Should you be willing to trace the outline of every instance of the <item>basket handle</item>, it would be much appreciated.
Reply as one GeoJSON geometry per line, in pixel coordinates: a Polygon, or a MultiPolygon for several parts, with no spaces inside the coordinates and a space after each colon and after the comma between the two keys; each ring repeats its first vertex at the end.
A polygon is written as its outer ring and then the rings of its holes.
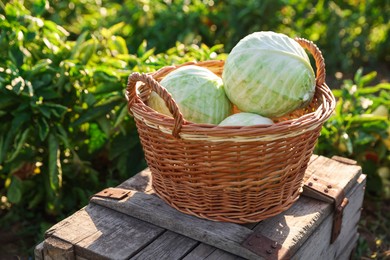
{"type": "Polygon", "coordinates": [[[172,134],[175,138],[180,138],[179,134],[181,130],[182,126],[184,122],[183,116],[180,111],[177,105],[173,99],[170,93],[157,81],[150,75],[144,73],[140,74],[141,73],[134,72],[129,76],[126,90],[128,101],[128,109],[131,114],[130,109],[138,98],[136,91],[136,83],[140,81],[144,83],[151,90],[156,92],[165,102],[169,110],[173,117],[174,121],[174,125],[173,129],[172,134]]]}
{"type": "Polygon", "coordinates": [[[320,86],[324,84],[326,76],[325,63],[322,53],[317,46],[317,45],[310,41],[303,38],[298,38],[298,37],[294,39],[302,46],[302,47],[307,49],[313,56],[316,64],[316,82],[317,86],[320,86]]]}

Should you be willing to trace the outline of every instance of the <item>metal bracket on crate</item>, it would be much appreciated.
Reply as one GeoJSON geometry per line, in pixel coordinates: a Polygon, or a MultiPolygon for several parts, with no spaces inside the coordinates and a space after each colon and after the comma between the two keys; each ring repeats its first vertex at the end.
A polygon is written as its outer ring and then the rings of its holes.
{"type": "Polygon", "coordinates": [[[255,230],[251,235],[246,238],[246,239],[241,245],[251,251],[267,260],[290,259],[290,255],[288,249],[285,248],[280,244],[263,235],[258,231],[255,230]]]}
{"type": "Polygon", "coordinates": [[[349,202],[344,193],[342,189],[331,183],[323,180],[319,177],[313,174],[309,179],[305,181],[303,189],[303,195],[329,203],[333,203],[335,210],[333,217],[333,223],[330,243],[332,244],[337,238],[341,231],[342,220],[343,214],[344,209],[349,202]]]}
{"type": "Polygon", "coordinates": [[[117,200],[120,200],[126,197],[131,191],[129,190],[122,189],[109,187],[93,195],[93,196],[105,198],[109,198],[117,200]]]}

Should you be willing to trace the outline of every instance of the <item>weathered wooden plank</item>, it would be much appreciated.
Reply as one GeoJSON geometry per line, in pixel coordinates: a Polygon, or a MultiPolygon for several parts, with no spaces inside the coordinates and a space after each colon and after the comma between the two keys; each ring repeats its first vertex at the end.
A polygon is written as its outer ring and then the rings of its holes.
{"type": "Polygon", "coordinates": [[[172,260],[181,259],[196,246],[199,242],[195,240],[185,236],[180,235],[176,233],[170,231],[166,231],[160,236],[151,243],[135,256],[130,259],[135,260],[153,260],[157,259],[162,260],[172,260]]]}
{"type": "Polygon", "coordinates": [[[34,254],[35,260],[42,260],[44,259],[43,250],[43,246],[44,242],[42,242],[37,245],[36,246],[34,250],[34,254]]]}
{"type": "Polygon", "coordinates": [[[342,253],[333,259],[342,260],[350,260],[355,258],[352,258],[352,257],[356,248],[359,235],[358,233],[355,233],[355,235],[353,235],[351,239],[346,246],[341,252],[342,253]]]}
{"type": "Polygon", "coordinates": [[[150,193],[154,193],[152,186],[152,178],[151,173],[149,168],[146,168],[146,169],[140,172],[131,178],[125,181],[118,186],[117,185],[118,188],[129,189],[139,191],[150,194],[150,193]]]}
{"type": "Polygon", "coordinates": [[[195,247],[192,251],[183,258],[183,260],[194,260],[205,259],[216,250],[217,250],[216,248],[210,245],[204,243],[200,243],[199,245],[195,247]]]}
{"type": "Polygon", "coordinates": [[[43,245],[44,259],[51,260],[71,260],[75,259],[75,254],[74,249],[72,244],[57,238],[51,237],[44,241],[43,245]]]}
{"type": "Polygon", "coordinates": [[[98,205],[91,204],[53,227],[46,232],[46,237],[50,238],[54,237],[59,238],[69,243],[74,245],[77,256],[89,259],[103,259],[107,258],[122,259],[127,259],[137,253],[144,247],[162,233],[164,229],[131,217],[121,213],[102,207],[98,205]]]}
{"type": "Polygon", "coordinates": [[[315,159],[315,163],[309,164],[305,174],[304,180],[306,181],[310,176],[314,174],[320,176],[322,180],[327,181],[331,183],[335,183],[338,187],[343,188],[345,194],[355,184],[362,172],[361,167],[357,165],[352,165],[333,160],[323,156],[319,156],[319,157],[315,159]]]}
{"type": "Polygon", "coordinates": [[[83,257],[81,257],[76,255],[76,260],[91,260],[83,257]]]}
{"type": "Polygon", "coordinates": [[[202,219],[182,213],[171,207],[155,195],[147,194],[141,192],[131,191],[128,198],[118,201],[114,201],[107,198],[93,197],[90,202],[130,215],[134,217],[167,229],[182,235],[187,236],[199,241],[222,248],[228,248],[230,252],[237,253],[241,252],[246,258],[256,258],[255,254],[239,245],[248,235],[250,235],[253,231],[244,226],[231,223],[217,222],[202,219]]]}
{"type": "Polygon", "coordinates": [[[233,254],[227,252],[219,249],[217,249],[211,254],[207,256],[204,260],[244,260],[246,259],[233,254]]]}
{"type": "Polygon", "coordinates": [[[219,259],[221,260],[228,259],[242,260],[245,259],[238,256],[228,252],[209,245],[202,243],[201,243],[196,247],[187,255],[182,259],[185,260],[203,260],[208,259],[206,260],[219,259]]]}

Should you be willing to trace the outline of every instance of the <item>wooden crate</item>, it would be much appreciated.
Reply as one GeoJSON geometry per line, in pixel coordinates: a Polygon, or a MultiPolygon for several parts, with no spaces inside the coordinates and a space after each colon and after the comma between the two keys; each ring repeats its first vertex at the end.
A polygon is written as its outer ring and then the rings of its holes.
{"type": "Polygon", "coordinates": [[[35,253],[36,259],[177,259],[283,259],[348,259],[357,242],[358,236],[357,228],[363,200],[366,177],[354,162],[340,157],[330,159],[325,157],[313,155],[305,175],[305,184],[304,193],[290,209],[276,216],[257,223],[243,225],[209,221],[181,213],[166,204],[153,193],[150,173],[147,169],[113,189],[108,189],[92,197],[88,205],[46,231],[44,241],[36,246],[35,253]],[[325,183],[324,189],[328,189],[327,193],[337,190],[336,200],[312,189],[318,183],[313,183],[313,178],[325,183]],[[340,225],[337,231],[337,221],[340,225]]]}

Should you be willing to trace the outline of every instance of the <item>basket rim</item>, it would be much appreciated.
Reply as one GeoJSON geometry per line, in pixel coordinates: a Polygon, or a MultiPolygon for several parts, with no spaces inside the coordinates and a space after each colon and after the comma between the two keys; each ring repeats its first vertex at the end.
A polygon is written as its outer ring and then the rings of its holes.
{"type": "MultiPolygon", "coordinates": [[[[238,126],[221,126],[210,124],[201,124],[188,121],[184,121],[181,129],[179,135],[182,139],[202,140],[208,137],[216,138],[216,141],[221,141],[225,139],[229,140],[232,138],[242,138],[242,141],[262,140],[267,141],[270,139],[276,139],[284,137],[295,136],[314,129],[322,125],[331,115],[334,109],[335,105],[334,97],[330,89],[325,83],[323,86],[319,87],[320,97],[323,101],[315,111],[303,115],[297,118],[294,118],[268,125],[238,126]]],[[[152,109],[139,99],[135,101],[130,109],[134,117],[143,122],[150,127],[157,129],[166,134],[171,134],[173,130],[175,122],[174,118],[159,113],[152,109]]]]}

